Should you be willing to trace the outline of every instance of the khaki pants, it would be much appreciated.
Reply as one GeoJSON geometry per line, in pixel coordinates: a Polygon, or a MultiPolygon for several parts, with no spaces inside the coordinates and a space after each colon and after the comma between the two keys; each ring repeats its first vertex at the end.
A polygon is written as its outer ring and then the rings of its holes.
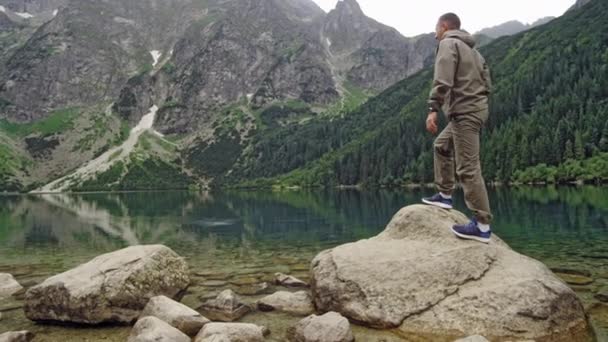
{"type": "Polygon", "coordinates": [[[437,138],[434,144],[434,165],[435,183],[439,191],[447,195],[451,195],[455,187],[455,170],[464,191],[465,201],[468,208],[473,211],[478,221],[483,224],[490,224],[492,219],[486,186],[482,174],[480,160],[480,134],[482,126],[488,118],[488,110],[482,112],[459,115],[452,117],[446,127],[437,138]]]}

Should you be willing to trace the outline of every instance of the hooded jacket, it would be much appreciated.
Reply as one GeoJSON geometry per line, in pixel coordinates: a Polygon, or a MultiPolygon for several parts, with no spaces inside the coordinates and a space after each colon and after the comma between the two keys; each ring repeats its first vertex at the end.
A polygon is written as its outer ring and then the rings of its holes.
{"type": "Polygon", "coordinates": [[[451,30],[446,32],[444,38],[440,41],[435,62],[434,79],[429,101],[429,105],[433,111],[438,111],[441,107],[447,116],[466,114],[488,109],[488,99],[491,89],[491,82],[489,69],[484,58],[475,48],[476,43],[474,37],[462,30],[451,30]]]}

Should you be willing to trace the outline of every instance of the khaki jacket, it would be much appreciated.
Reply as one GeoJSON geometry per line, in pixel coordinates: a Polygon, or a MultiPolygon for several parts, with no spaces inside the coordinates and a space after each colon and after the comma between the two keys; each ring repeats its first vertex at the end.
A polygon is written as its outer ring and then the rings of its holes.
{"type": "Polygon", "coordinates": [[[472,113],[488,109],[488,99],[491,89],[491,81],[489,69],[484,58],[475,48],[476,43],[473,37],[469,33],[459,30],[452,30],[447,32],[438,47],[434,73],[434,79],[429,101],[429,105],[433,111],[443,110],[448,116],[472,113]]]}

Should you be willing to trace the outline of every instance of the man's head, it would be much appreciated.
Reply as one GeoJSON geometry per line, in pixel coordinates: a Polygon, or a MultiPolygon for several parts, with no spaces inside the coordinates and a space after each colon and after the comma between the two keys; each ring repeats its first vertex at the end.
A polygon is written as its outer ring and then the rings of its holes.
{"type": "Polygon", "coordinates": [[[446,32],[450,30],[459,30],[461,27],[461,23],[460,19],[456,14],[452,13],[446,13],[440,17],[437,23],[436,28],[436,40],[442,40],[446,32]]]}

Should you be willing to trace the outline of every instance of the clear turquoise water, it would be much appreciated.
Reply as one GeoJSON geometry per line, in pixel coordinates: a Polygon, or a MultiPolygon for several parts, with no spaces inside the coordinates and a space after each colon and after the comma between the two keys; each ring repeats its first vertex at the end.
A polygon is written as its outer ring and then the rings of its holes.
{"type": "MultiPolygon", "coordinates": [[[[315,191],[198,193],[174,192],[64,195],[0,196],[0,272],[13,273],[22,284],[32,285],[53,274],[69,269],[99,254],[135,244],[163,243],[186,257],[195,275],[194,284],[184,302],[194,307],[223,288],[246,290],[248,285],[270,279],[275,271],[288,272],[306,280],[309,261],[320,251],[344,243],[377,235],[401,207],[418,202],[420,197],[430,194],[430,189],[395,191],[321,190],[315,191]]],[[[527,188],[500,188],[489,191],[495,216],[494,231],[517,251],[543,261],[552,268],[563,268],[590,273],[594,283],[583,286],[573,286],[588,308],[600,340],[608,340],[608,308],[595,300],[593,295],[601,286],[608,286],[608,188],[596,187],[527,188]]],[[[123,340],[130,330],[125,327],[91,329],[34,325],[23,317],[18,298],[0,302],[0,310],[4,316],[0,323],[0,332],[16,329],[28,329],[38,332],[37,341],[123,340]]],[[[284,329],[298,318],[275,314],[265,315],[253,314],[244,320],[270,325],[274,340],[281,341],[284,329]]],[[[366,341],[399,340],[395,335],[357,328],[358,339],[366,341]]],[[[458,208],[463,209],[463,199],[457,197],[458,208]]],[[[246,300],[254,301],[257,297],[245,295],[246,300]]]]}

